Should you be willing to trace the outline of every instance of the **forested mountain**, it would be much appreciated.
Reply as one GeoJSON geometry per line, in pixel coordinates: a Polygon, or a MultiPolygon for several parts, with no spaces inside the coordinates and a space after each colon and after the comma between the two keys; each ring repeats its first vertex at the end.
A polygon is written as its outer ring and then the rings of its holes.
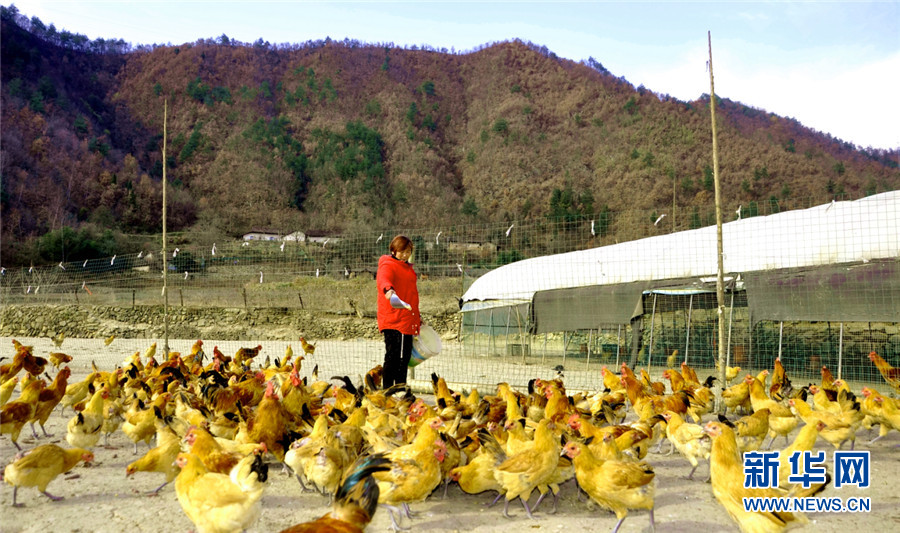
{"type": "MultiPolygon", "coordinates": [[[[707,213],[713,204],[709,96],[687,103],[616,78],[595,60],[578,63],[557,57],[546,48],[517,41],[496,43],[465,54],[331,40],[289,45],[235,42],[226,36],[173,46],[132,46],[122,41],[91,40],[27,18],[12,7],[2,9],[2,151],[0,189],[4,265],[36,261],[61,231],[80,232],[87,244],[70,251],[70,260],[127,246],[114,233],[140,234],[160,232],[163,164],[167,169],[168,229],[236,236],[252,228],[353,230],[393,226],[411,227],[509,221],[548,216],[573,216],[663,210],[675,204],[684,212],[707,213]],[[167,112],[165,161],[162,156],[165,108],[167,112]]],[[[783,210],[845,194],[855,197],[900,187],[897,151],[863,149],[757,108],[720,98],[717,102],[722,195],[731,206],[779,203],[783,210]]],[[[627,239],[648,216],[609,229],[627,239]]],[[[699,219],[683,217],[683,230],[699,219]]]]}

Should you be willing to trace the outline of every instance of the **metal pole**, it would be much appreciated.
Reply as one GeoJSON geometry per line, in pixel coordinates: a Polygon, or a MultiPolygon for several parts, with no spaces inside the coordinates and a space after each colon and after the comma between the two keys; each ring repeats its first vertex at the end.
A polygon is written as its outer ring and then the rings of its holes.
{"type": "MultiPolygon", "coordinates": [[[[725,347],[722,341],[725,337],[724,310],[724,263],[721,194],[717,145],[715,101],[712,49],[711,44],[711,32],[708,32],[709,57],[710,95],[711,124],[716,215],[717,237],[717,278],[716,287],[717,291],[718,349],[719,373],[718,377],[721,384],[725,385],[725,347]]],[[[721,388],[716,387],[716,394],[717,404],[721,399],[721,388]]]]}
{"type": "Polygon", "coordinates": [[[589,336],[587,349],[586,366],[585,368],[589,368],[589,364],[591,352],[592,339],[592,335],[593,329],[589,330],[589,336]]]}
{"type": "Polygon", "coordinates": [[[782,355],[782,350],[783,328],[783,321],[780,321],[779,332],[778,353],[778,358],[780,359],[782,355]]]}
{"type": "Polygon", "coordinates": [[[843,322],[840,323],[839,338],[838,363],[837,371],[838,375],[838,379],[842,379],[842,354],[843,334],[844,326],[843,322]]]}
{"type": "Polygon", "coordinates": [[[733,316],[734,290],[731,294],[731,299],[729,313],[728,333],[728,337],[726,347],[726,366],[730,365],[731,338],[732,332],[733,320],[733,316]]]}
{"type": "Polygon", "coordinates": [[[622,325],[620,323],[618,326],[617,338],[616,361],[616,367],[620,366],[619,365],[620,352],[621,336],[622,325]]]}
{"type": "Polygon", "coordinates": [[[169,310],[167,284],[168,263],[166,225],[167,211],[167,177],[166,170],[167,164],[166,155],[167,133],[167,98],[164,102],[164,118],[162,156],[162,247],[163,277],[164,311],[164,341],[163,352],[166,358],[169,352],[169,310]]]}
{"type": "Polygon", "coordinates": [[[653,342],[653,338],[655,319],[655,311],[657,300],[657,293],[654,293],[653,305],[651,315],[650,340],[647,349],[647,359],[646,370],[649,372],[653,342]]]}

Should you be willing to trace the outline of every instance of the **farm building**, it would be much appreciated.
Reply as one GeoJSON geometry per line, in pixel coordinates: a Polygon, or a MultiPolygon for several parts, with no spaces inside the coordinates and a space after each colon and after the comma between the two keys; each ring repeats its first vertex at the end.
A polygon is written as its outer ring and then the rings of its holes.
{"type": "MultiPolygon", "coordinates": [[[[522,260],[496,269],[476,279],[463,296],[461,336],[467,353],[503,356],[547,364],[547,359],[590,369],[591,364],[659,366],[685,361],[697,367],[713,367],[717,351],[716,292],[717,258],[716,226],[708,227],[584,250],[522,260]]],[[[852,379],[881,379],[865,357],[872,350],[900,365],[900,192],[894,191],[854,201],[836,202],[805,209],[723,223],[723,258],[726,290],[727,350],[729,364],[752,368],[769,368],[778,355],[791,371],[817,376],[823,364],[852,379]]]]}

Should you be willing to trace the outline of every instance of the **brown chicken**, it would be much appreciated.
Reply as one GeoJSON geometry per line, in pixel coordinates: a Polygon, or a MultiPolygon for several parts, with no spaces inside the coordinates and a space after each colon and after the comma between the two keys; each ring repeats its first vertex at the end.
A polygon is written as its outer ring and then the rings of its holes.
{"type": "Polygon", "coordinates": [[[803,514],[784,512],[749,512],[744,509],[743,498],[752,497],[810,497],[824,489],[831,480],[828,475],[825,483],[811,485],[807,490],[798,485],[791,492],[778,488],[744,488],[745,478],[742,459],[737,446],[733,429],[724,423],[712,421],[706,424],[705,429],[712,439],[712,445],[710,462],[712,491],[715,497],[741,529],[742,533],[780,532],[793,523],[808,523],[808,519],[803,514]]]}
{"type": "Polygon", "coordinates": [[[12,441],[16,448],[22,450],[17,441],[20,433],[25,424],[32,419],[37,408],[39,396],[45,385],[43,380],[38,379],[27,384],[17,400],[8,402],[0,411],[0,434],[9,434],[12,441]]]}
{"type": "Polygon", "coordinates": [[[892,366],[875,352],[873,350],[868,356],[870,360],[874,363],[885,380],[896,392],[900,393],[900,369],[892,366]]]}
{"type": "Polygon", "coordinates": [[[376,472],[388,471],[390,463],[382,454],[373,454],[358,459],[349,469],[334,497],[331,511],[317,520],[300,524],[284,529],[280,533],[362,533],[371,520],[375,512],[379,497],[379,486],[372,476],[376,472]]]}
{"type": "Polygon", "coordinates": [[[652,469],[647,463],[626,462],[600,459],[592,455],[588,445],[571,440],[561,451],[573,460],[575,476],[579,486],[599,505],[614,512],[618,521],[612,533],[616,533],[631,509],[648,509],[650,518],[651,530],[656,531],[653,512],[655,489],[654,479],[655,475],[652,469]]]}
{"type": "Polygon", "coordinates": [[[93,460],[93,454],[88,450],[76,448],[70,449],[64,449],[54,444],[45,444],[28,451],[24,456],[7,465],[4,471],[4,480],[14,487],[13,496],[13,508],[23,505],[16,502],[17,491],[19,487],[35,487],[43,494],[54,501],[62,500],[62,497],[52,495],[46,491],[48,484],[61,474],[68,472],[81,461],[89,462],[93,460]]]}
{"type": "Polygon", "coordinates": [[[242,347],[238,349],[235,355],[233,360],[239,365],[249,365],[251,360],[256,357],[261,350],[263,345],[259,345],[254,348],[248,348],[242,347]]]}
{"type": "Polygon", "coordinates": [[[248,421],[248,436],[252,442],[266,445],[268,449],[279,461],[283,461],[285,453],[285,436],[290,428],[290,417],[281,404],[280,400],[275,392],[273,381],[268,381],[263,398],[260,402],[252,419],[248,421]]]}
{"type": "Polygon", "coordinates": [[[51,352],[48,356],[50,362],[54,367],[58,369],[60,365],[68,363],[72,361],[72,356],[59,352],[51,352]]]}
{"type": "Polygon", "coordinates": [[[53,410],[59,403],[64,396],[67,385],[67,381],[71,373],[71,369],[67,366],[58,372],[52,383],[41,391],[39,395],[36,408],[34,413],[30,420],[32,432],[35,438],[38,437],[34,427],[35,420],[40,424],[44,436],[51,437],[52,435],[48,434],[44,426],[53,410]]]}

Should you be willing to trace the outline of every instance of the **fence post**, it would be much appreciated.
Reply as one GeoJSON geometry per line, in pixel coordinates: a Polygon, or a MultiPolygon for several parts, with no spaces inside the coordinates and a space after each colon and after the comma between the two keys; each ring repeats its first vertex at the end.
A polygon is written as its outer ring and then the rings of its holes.
{"type": "Polygon", "coordinates": [[[245,309],[248,308],[247,298],[246,287],[244,287],[243,289],[242,287],[242,292],[244,303],[245,309]]]}
{"type": "Polygon", "coordinates": [[[132,308],[134,309],[136,306],[136,290],[134,289],[132,289],[132,308]]]}
{"type": "Polygon", "coordinates": [[[183,289],[180,288],[179,290],[180,300],[180,305],[183,309],[184,306],[183,297],[183,289]]]}
{"type": "Polygon", "coordinates": [[[78,289],[76,289],[78,288],[74,289],[74,293],[76,302],[76,304],[79,304],[78,289]]]}
{"type": "MultiPolygon", "coordinates": [[[[304,304],[303,302],[301,293],[298,292],[298,298],[300,302],[300,306],[302,310],[304,308],[304,304]]],[[[246,306],[246,303],[245,304],[246,306]]]]}
{"type": "Polygon", "coordinates": [[[842,379],[842,355],[843,335],[844,325],[842,321],[840,324],[839,342],[838,355],[838,366],[837,371],[839,380],[842,379]]]}

